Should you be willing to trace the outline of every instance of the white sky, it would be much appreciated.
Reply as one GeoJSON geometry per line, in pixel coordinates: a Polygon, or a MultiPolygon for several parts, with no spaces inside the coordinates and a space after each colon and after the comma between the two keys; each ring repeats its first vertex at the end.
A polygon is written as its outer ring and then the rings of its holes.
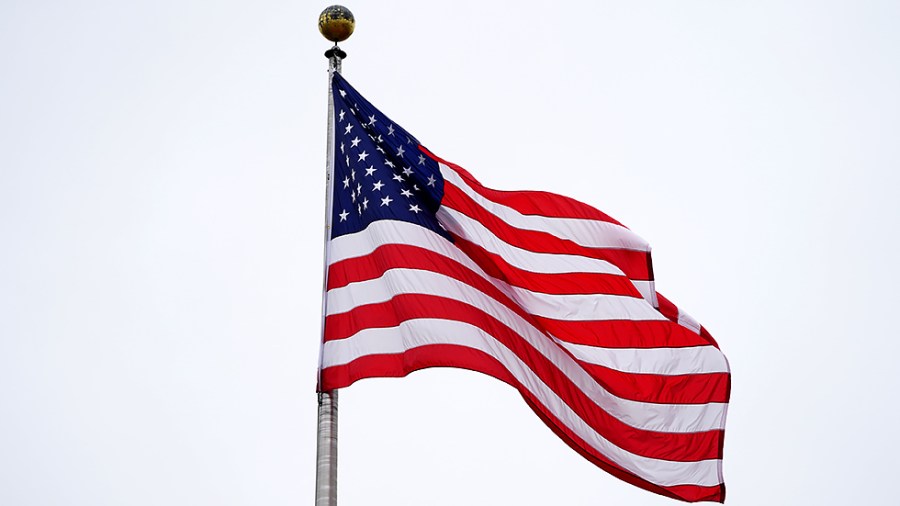
{"type": "MultiPolygon", "coordinates": [[[[316,406],[314,387],[319,335],[326,103],[326,42],[315,29],[322,5],[304,1],[3,1],[0,14],[0,505],[309,505],[313,500],[316,406]]],[[[653,243],[659,290],[709,328],[731,361],[734,385],[724,453],[728,504],[888,504],[900,452],[896,324],[900,143],[900,3],[866,1],[447,2],[439,4],[385,0],[348,4],[358,20],[343,73],[365,96],[439,155],[460,164],[493,188],[552,190],[594,204],[653,243]]],[[[677,504],[609,477],[557,440],[509,386],[468,371],[428,370],[401,380],[364,380],[341,394],[339,496],[342,505],[677,504]]]]}

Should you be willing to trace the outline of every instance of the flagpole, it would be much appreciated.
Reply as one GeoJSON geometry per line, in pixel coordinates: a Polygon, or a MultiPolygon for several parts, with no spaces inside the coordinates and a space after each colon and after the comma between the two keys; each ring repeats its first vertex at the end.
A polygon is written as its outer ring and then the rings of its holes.
{"type": "MultiPolygon", "coordinates": [[[[318,372],[321,376],[322,362],[322,354],[324,347],[324,325],[326,310],[326,297],[328,266],[328,244],[331,230],[334,153],[334,108],[332,86],[332,78],[335,73],[340,73],[342,60],[348,55],[339,48],[337,43],[346,39],[353,33],[355,21],[351,12],[343,6],[334,5],[324,9],[319,18],[319,29],[323,36],[336,44],[324,54],[329,60],[328,75],[328,102],[325,209],[323,285],[322,308],[322,329],[318,372]]],[[[325,391],[321,390],[321,377],[317,380],[318,398],[318,408],[316,490],[315,506],[337,506],[337,440],[338,390],[325,391]]]]}

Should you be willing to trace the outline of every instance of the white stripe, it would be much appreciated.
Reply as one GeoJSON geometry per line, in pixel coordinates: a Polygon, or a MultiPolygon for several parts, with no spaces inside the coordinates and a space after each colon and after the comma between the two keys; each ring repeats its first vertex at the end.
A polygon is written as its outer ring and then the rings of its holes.
{"type": "MultiPolygon", "coordinates": [[[[373,223],[362,232],[339,237],[332,241],[331,259],[333,263],[350,258],[355,258],[372,253],[377,247],[387,244],[404,244],[425,248],[458,262],[500,289],[532,314],[549,318],[571,320],[665,320],[664,316],[642,299],[626,296],[602,294],[572,294],[560,295],[539,293],[511,285],[487,274],[470,258],[444,238],[420,226],[404,222],[383,220],[373,223]]],[[[545,255],[552,258],[560,255],[545,255]]]]}
{"type": "Polygon", "coordinates": [[[665,320],[664,316],[653,308],[645,299],[628,296],[603,294],[546,294],[515,287],[511,287],[513,298],[531,314],[559,320],[582,321],[631,320],[637,321],[658,320],[665,320]]]}
{"type": "MultiPolygon", "coordinates": [[[[586,247],[624,249],[643,251],[649,253],[651,248],[645,240],[630,230],[623,226],[597,220],[569,218],[548,217],[536,215],[525,215],[510,207],[495,202],[485,197],[472,188],[453,168],[441,163],[440,166],[443,177],[458,188],[483,209],[514,228],[544,232],[586,247]]],[[[632,280],[633,284],[654,308],[659,307],[654,281],[632,280]]],[[[483,230],[474,231],[474,235],[461,236],[476,242],[472,237],[480,237],[487,231],[492,240],[503,241],[482,226],[483,230]]],[[[452,208],[443,205],[444,209],[452,210],[451,215],[480,223],[452,208]]],[[[495,253],[500,253],[487,247],[483,242],[478,242],[481,246],[495,253]]],[[[535,272],[533,267],[520,267],[535,272]]]]}
{"type": "MultiPolygon", "coordinates": [[[[338,237],[330,242],[332,249],[330,253],[332,264],[349,258],[356,258],[370,254],[379,246],[392,243],[416,246],[429,249],[463,265],[495,286],[514,300],[518,297],[512,292],[518,289],[488,275],[466,255],[442,237],[420,226],[404,222],[383,220],[372,223],[364,230],[358,233],[338,237]]],[[[642,364],[639,372],[644,373],[665,375],[669,369],[684,370],[687,366],[679,365],[684,359],[689,363],[694,363],[693,354],[681,359],[676,352],[671,359],[677,362],[673,365],[667,361],[658,361],[636,356],[635,361],[642,364]]],[[[632,361],[617,360],[610,362],[605,362],[598,359],[583,360],[613,369],[628,372],[628,368],[623,369],[624,365],[632,361]]],[[[720,361],[714,360],[708,364],[709,370],[698,370],[698,372],[721,372],[720,361]]],[[[372,297],[368,303],[382,302],[390,298],[390,294],[382,294],[381,298],[372,297]]],[[[331,305],[329,314],[344,312],[352,307],[352,303],[340,311],[334,311],[331,305]]],[[[717,350],[716,355],[723,361],[724,357],[717,350]]],[[[443,292],[439,292],[434,295],[449,296],[443,292]]],[[[496,318],[501,316],[492,313],[496,318]]]]}
{"type": "Polygon", "coordinates": [[[356,233],[339,236],[329,241],[329,255],[330,265],[346,259],[364,256],[372,253],[376,248],[388,244],[400,244],[424,248],[448,257],[460,260],[464,258],[469,261],[464,265],[470,266],[475,264],[449,241],[435,233],[419,225],[403,221],[391,220],[380,220],[372,223],[364,229],[356,233]]]}
{"type": "Polygon", "coordinates": [[[677,375],[715,373],[729,373],[729,367],[722,353],[713,346],[701,346],[677,348],[604,348],[570,343],[556,339],[556,342],[568,350],[578,359],[584,362],[600,365],[624,372],[642,374],[677,375]]]}
{"type": "Polygon", "coordinates": [[[460,322],[430,319],[404,321],[400,326],[391,328],[373,328],[364,330],[350,338],[326,342],[325,367],[346,364],[359,357],[376,354],[397,354],[421,346],[432,344],[454,344],[479,350],[499,360],[525,389],[532,393],[544,407],[569,429],[597,451],[624,469],[650,482],[664,487],[688,484],[703,486],[715,486],[721,483],[719,476],[720,460],[715,459],[693,462],[679,462],[644,457],[627,451],[610,442],[598,433],[582,419],[524,363],[510,350],[479,328],[460,322]]]}
{"type": "MultiPolygon", "coordinates": [[[[511,297],[528,314],[559,320],[578,320],[597,321],[620,320],[643,321],[664,321],[665,317],[651,308],[645,300],[640,298],[601,294],[585,295],[556,295],[533,292],[520,288],[512,287],[493,278],[488,281],[511,297]]],[[[328,314],[341,314],[361,305],[383,302],[400,293],[415,293],[448,297],[469,302],[465,297],[472,291],[482,294],[470,285],[436,272],[413,269],[390,269],[380,278],[353,283],[346,286],[330,290],[328,300],[328,314]]]]}
{"type": "Polygon", "coordinates": [[[655,289],[655,283],[652,279],[648,281],[644,280],[631,280],[632,283],[645,299],[655,308],[659,307],[657,295],[655,289]]]}
{"type": "MultiPolygon", "coordinates": [[[[433,295],[463,302],[481,310],[497,319],[530,344],[552,363],[602,409],[622,422],[639,429],[663,432],[693,432],[722,429],[724,425],[724,407],[718,403],[698,404],[668,404],[648,403],[619,398],[603,388],[568,354],[553,340],[504,305],[480,291],[465,283],[434,272],[410,269],[391,269],[380,278],[354,283],[328,291],[328,315],[341,314],[360,306],[388,301],[398,294],[409,293],[433,295]]],[[[658,365],[662,368],[669,366],[664,363],[658,365]]],[[[616,368],[614,363],[607,367],[616,368]]]]}
{"type": "Polygon", "coordinates": [[[695,333],[699,335],[700,333],[700,324],[692,317],[687,313],[678,308],[678,316],[677,323],[689,329],[695,333]]]}
{"type": "Polygon", "coordinates": [[[562,254],[538,253],[511,245],[498,237],[481,223],[454,209],[442,205],[437,212],[438,220],[447,230],[478,245],[490,252],[500,256],[511,265],[530,272],[549,273],[598,273],[624,275],[623,271],[610,262],[578,255],[562,254]]]}
{"type": "Polygon", "coordinates": [[[444,164],[439,164],[441,173],[445,180],[453,184],[489,213],[497,217],[513,227],[521,229],[546,232],[586,247],[628,249],[649,252],[651,247],[645,240],[627,228],[613,223],[588,219],[549,217],[534,215],[525,215],[512,208],[488,199],[473,189],[455,170],[444,164]]]}
{"type": "MultiPolygon", "coordinates": [[[[379,220],[357,233],[340,236],[328,242],[330,265],[346,259],[368,255],[377,248],[386,244],[402,244],[424,248],[454,259],[475,270],[482,272],[481,268],[458,248],[445,238],[419,225],[397,220],[379,220]]],[[[469,233],[478,233],[477,228],[481,228],[498,243],[502,243],[505,248],[493,248],[478,242],[476,243],[489,251],[503,255],[505,260],[513,266],[531,272],[549,274],[578,273],[596,273],[624,275],[617,267],[605,261],[574,255],[564,255],[537,253],[506,244],[487,230],[479,223],[455,211],[442,208],[437,213],[449,224],[456,224],[454,233],[467,238],[469,233]]]]}

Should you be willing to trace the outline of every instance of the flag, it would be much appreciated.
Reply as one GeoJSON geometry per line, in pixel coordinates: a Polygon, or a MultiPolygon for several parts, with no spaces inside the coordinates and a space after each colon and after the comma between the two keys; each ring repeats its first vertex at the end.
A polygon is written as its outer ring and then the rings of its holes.
{"type": "Polygon", "coordinates": [[[649,244],[605,213],[575,200],[546,192],[493,190],[482,185],[467,171],[436,156],[366,100],[336,72],[332,81],[334,116],[333,188],[329,205],[324,334],[318,387],[321,392],[346,387],[365,377],[401,377],[426,367],[456,367],[482,372],[516,388],[536,414],[565,442],[590,461],[624,481],[666,496],[687,501],[723,501],[722,455],[725,419],[730,390],[730,371],[725,357],[704,327],[655,291],[649,244]]]}

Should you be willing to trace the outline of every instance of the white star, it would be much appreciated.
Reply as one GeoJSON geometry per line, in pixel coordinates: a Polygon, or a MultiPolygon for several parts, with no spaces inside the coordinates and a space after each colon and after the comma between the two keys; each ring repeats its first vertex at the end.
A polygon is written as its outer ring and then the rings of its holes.
{"type": "Polygon", "coordinates": [[[383,154],[386,154],[384,150],[381,146],[376,146],[376,150],[383,154]]]}
{"type": "Polygon", "coordinates": [[[350,133],[350,132],[353,128],[354,125],[352,123],[348,123],[347,127],[345,129],[345,135],[350,133]]]}
{"type": "Polygon", "coordinates": [[[344,210],[343,209],[341,213],[339,213],[340,219],[341,222],[346,221],[347,217],[349,214],[344,210]]]}
{"type": "Polygon", "coordinates": [[[407,144],[412,144],[412,141],[410,137],[407,137],[407,144]]]}
{"type": "Polygon", "coordinates": [[[384,185],[380,180],[373,185],[373,190],[371,191],[380,191],[384,185]]]}
{"type": "Polygon", "coordinates": [[[412,174],[413,172],[410,167],[405,167],[402,172],[406,175],[408,176],[412,174]]]}
{"type": "Polygon", "coordinates": [[[397,155],[398,157],[402,157],[405,151],[404,150],[402,146],[400,146],[398,150],[397,155]]]}
{"type": "Polygon", "coordinates": [[[344,110],[341,110],[339,114],[339,122],[341,122],[344,120],[345,112],[344,110]]]}
{"type": "Polygon", "coordinates": [[[357,205],[358,209],[358,213],[361,217],[362,212],[362,208],[361,204],[359,204],[357,205]]]}
{"type": "Polygon", "coordinates": [[[377,142],[382,143],[383,141],[383,139],[381,135],[379,134],[377,138],[377,142]]]}
{"type": "MultiPolygon", "coordinates": [[[[351,148],[355,147],[359,144],[360,140],[358,136],[351,141],[351,148]]],[[[342,152],[343,150],[343,143],[341,144],[342,148],[342,152]]]]}
{"type": "Polygon", "coordinates": [[[346,97],[346,91],[342,89],[339,89],[339,92],[342,97],[346,97]]]}
{"type": "Polygon", "coordinates": [[[404,178],[398,174],[395,174],[392,179],[393,179],[399,182],[403,182],[404,180],[404,178]]]}
{"type": "Polygon", "coordinates": [[[405,189],[400,192],[403,196],[404,196],[408,198],[412,197],[412,193],[407,189],[405,189]]]}
{"type": "Polygon", "coordinates": [[[344,181],[343,179],[343,184],[344,184],[343,188],[349,188],[350,179],[349,177],[345,177],[344,181]]]}
{"type": "Polygon", "coordinates": [[[359,195],[361,195],[361,192],[362,188],[361,184],[358,184],[356,189],[356,193],[359,195]]]}
{"type": "Polygon", "coordinates": [[[393,136],[394,134],[394,129],[393,125],[389,125],[388,130],[388,134],[389,136],[393,136]]]}
{"type": "Polygon", "coordinates": [[[364,210],[367,209],[368,202],[370,202],[366,199],[368,198],[364,198],[363,202],[362,200],[362,205],[364,210]]]}
{"type": "Polygon", "coordinates": [[[433,175],[429,175],[427,185],[428,186],[434,187],[436,182],[436,180],[433,175]]]}
{"type": "Polygon", "coordinates": [[[349,156],[348,154],[345,158],[345,163],[348,167],[349,165],[349,156]]]}
{"type": "Polygon", "coordinates": [[[421,155],[420,153],[418,163],[420,165],[424,165],[425,161],[425,159],[424,155],[421,155]]]}
{"type": "Polygon", "coordinates": [[[422,210],[417,206],[419,205],[411,205],[409,210],[417,214],[422,210]]]}
{"type": "Polygon", "coordinates": [[[381,206],[387,206],[394,200],[387,196],[381,199],[381,206]]]}
{"type": "Polygon", "coordinates": [[[370,168],[365,169],[366,173],[365,175],[368,176],[372,176],[372,174],[377,170],[372,166],[368,167],[370,168]]]}
{"type": "Polygon", "coordinates": [[[415,184],[413,184],[413,190],[418,191],[420,191],[420,188],[415,184]]]}
{"type": "Polygon", "coordinates": [[[340,145],[340,149],[342,153],[344,153],[345,147],[344,143],[342,142],[340,145]]]}
{"type": "Polygon", "coordinates": [[[369,120],[370,120],[368,124],[370,125],[374,125],[377,121],[374,114],[373,116],[369,116],[369,120]]]}
{"type": "Polygon", "coordinates": [[[396,167],[395,166],[390,160],[386,160],[384,161],[385,165],[386,165],[392,168],[396,167]]]}
{"type": "Polygon", "coordinates": [[[353,192],[351,192],[351,196],[352,202],[356,203],[356,195],[355,191],[353,192]]]}
{"type": "Polygon", "coordinates": [[[364,151],[357,156],[359,156],[358,161],[365,161],[366,157],[369,156],[367,152],[365,151],[364,151]]]}
{"type": "Polygon", "coordinates": [[[354,182],[355,180],[355,169],[353,170],[351,170],[351,178],[354,182]]]}

